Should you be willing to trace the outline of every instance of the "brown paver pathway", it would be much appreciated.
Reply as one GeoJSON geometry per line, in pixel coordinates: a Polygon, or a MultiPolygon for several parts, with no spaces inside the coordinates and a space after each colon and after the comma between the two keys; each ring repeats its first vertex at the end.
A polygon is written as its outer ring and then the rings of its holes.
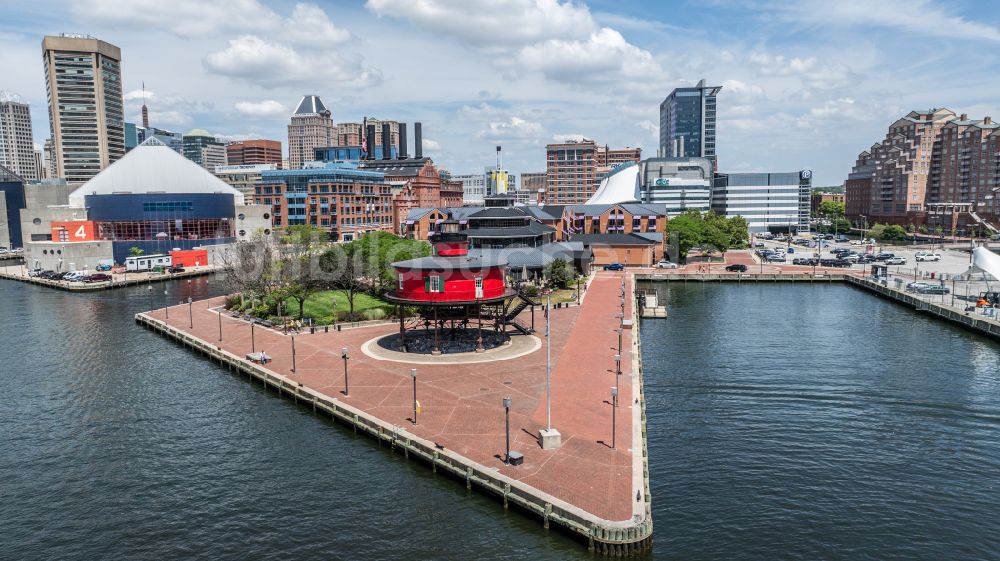
{"type": "MultiPolygon", "coordinates": [[[[392,324],[294,336],[295,369],[292,373],[292,337],[275,330],[254,326],[254,350],[264,350],[273,360],[266,367],[422,437],[609,521],[630,520],[636,491],[633,487],[632,431],[634,398],[632,384],[631,330],[624,331],[615,450],[611,448],[611,386],[616,385],[615,362],[618,319],[622,273],[599,272],[594,278],[582,305],[552,310],[552,425],[562,433],[563,447],[554,451],[540,450],[536,433],[546,425],[544,317],[540,308],[535,311],[536,334],[544,340],[541,348],[522,357],[502,361],[472,364],[409,364],[372,359],[359,350],[362,345],[375,336],[397,332],[399,326],[392,324]],[[504,418],[501,398],[511,395],[511,447],[525,455],[523,466],[504,466],[504,418]],[[421,407],[417,425],[411,424],[413,387],[410,368],[417,368],[417,398],[421,407]],[[341,347],[349,349],[349,395],[343,395],[344,381],[341,347]]],[[[219,316],[214,307],[223,304],[221,298],[170,307],[168,320],[162,307],[147,314],[242,357],[251,351],[251,328],[247,322],[222,314],[222,341],[219,341],[219,316]]],[[[530,308],[522,313],[522,324],[530,326],[530,308]]],[[[626,298],[626,318],[633,318],[630,298],[626,298]]]]}

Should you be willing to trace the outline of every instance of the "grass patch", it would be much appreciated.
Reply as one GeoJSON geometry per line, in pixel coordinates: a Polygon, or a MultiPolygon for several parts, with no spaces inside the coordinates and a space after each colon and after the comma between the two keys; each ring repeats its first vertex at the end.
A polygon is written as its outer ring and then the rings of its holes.
{"type": "MultiPolygon", "coordinates": [[[[350,310],[347,298],[343,291],[328,290],[312,294],[305,302],[303,308],[303,316],[312,317],[317,324],[329,324],[334,322],[333,314],[336,310],[338,317],[342,317],[350,310]]],[[[389,316],[393,311],[393,305],[386,301],[366,293],[358,293],[354,300],[354,313],[367,315],[366,319],[379,319],[389,316]]],[[[291,298],[287,298],[283,305],[289,314],[298,315],[299,308],[297,301],[291,298]]]]}

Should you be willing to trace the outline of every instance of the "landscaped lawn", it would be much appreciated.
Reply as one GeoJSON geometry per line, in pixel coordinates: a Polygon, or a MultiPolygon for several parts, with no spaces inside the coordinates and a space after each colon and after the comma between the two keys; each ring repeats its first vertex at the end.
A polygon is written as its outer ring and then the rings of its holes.
{"type": "MultiPolygon", "coordinates": [[[[313,318],[317,324],[326,324],[333,323],[334,306],[338,313],[344,313],[350,311],[347,298],[343,291],[328,290],[312,294],[306,301],[303,308],[304,316],[313,318]]],[[[385,301],[365,293],[357,293],[354,300],[354,313],[362,313],[369,310],[382,309],[388,314],[392,309],[393,305],[385,301]]],[[[299,308],[297,301],[291,298],[287,298],[284,304],[286,313],[297,316],[299,308]]]]}

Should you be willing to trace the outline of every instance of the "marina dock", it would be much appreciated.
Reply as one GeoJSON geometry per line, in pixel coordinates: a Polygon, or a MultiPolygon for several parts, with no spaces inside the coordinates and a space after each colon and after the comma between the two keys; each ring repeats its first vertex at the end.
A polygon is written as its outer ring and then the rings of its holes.
{"type": "Polygon", "coordinates": [[[292,400],[372,438],[429,467],[498,499],[505,508],[513,507],[540,519],[544,527],[566,531],[600,554],[617,555],[640,553],[650,548],[653,532],[638,327],[634,319],[634,284],[628,275],[599,273],[593,277],[581,306],[551,308],[551,425],[563,435],[561,448],[544,450],[538,444],[538,431],[547,427],[545,321],[538,310],[535,335],[513,335],[511,345],[476,353],[400,356],[385,354],[373,342],[398,330],[394,323],[294,335],[248,323],[221,310],[222,297],[138,314],[135,321],[292,400]],[[503,397],[511,397],[510,422],[511,450],[523,454],[523,465],[506,465],[503,397]],[[246,355],[263,351],[272,359],[265,366],[249,361],[246,355]],[[626,282],[623,319],[620,290],[623,278],[626,282]],[[617,409],[609,388],[618,387],[617,409]],[[615,358],[621,338],[620,373],[615,358]],[[346,374],[340,348],[347,348],[346,374]],[[414,423],[414,391],[418,405],[414,423]]]}

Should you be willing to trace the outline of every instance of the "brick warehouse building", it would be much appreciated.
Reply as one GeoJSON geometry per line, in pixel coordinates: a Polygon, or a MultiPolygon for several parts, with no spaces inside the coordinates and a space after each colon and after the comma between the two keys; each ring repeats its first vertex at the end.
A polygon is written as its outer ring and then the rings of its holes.
{"type": "Polygon", "coordinates": [[[410,158],[402,160],[370,160],[362,162],[361,169],[376,171],[384,174],[387,183],[396,186],[392,201],[393,232],[399,233],[407,215],[411,209],[425,207],[448,207],[461,206],[463,202],[463,184],[459,181],[453,181],[444,177],[430,158],[410,158]]]}
{"type": "Polygon", "coordinates": [[[360,169],[355,165],[347,163],[329,163],[324,166],[295,170],[279,170],[263,171],[261,180],[255,188],[255,200],[257,204],[272,205],[275,226],[286,227],[292,225],[306,224],[326,229],[334,241],[350,241],[369,231],[392,231],[392,192],[382,173],[360,169]]]}
{"type": "Polygon", "coordinates": [[[226,146],[227,160],[227,165],[234,166],[268,164],[274,164],[280,168],[283,160],[282,146],[280,141],[261,139],[256,140],[244,140],[231,142],[226,146]]]}
{"type": "Polygon", "coordinates": [[[1000,209],[997,205],[997,194],[1000,189],[1000,126],[987,117],[981,120],[970,120],[966,114],[958,115],[949,109],[933,109],[924,111],[912,111],[891,125],[885,139],[860,154],[846,184],[848,218],[858,223],[864,215],[869,223],[890,223],[932,229],[939,227],[946,231],[960,233],[971,230],[989,228],[982,220],[1000,221],[1000,209]]]}

